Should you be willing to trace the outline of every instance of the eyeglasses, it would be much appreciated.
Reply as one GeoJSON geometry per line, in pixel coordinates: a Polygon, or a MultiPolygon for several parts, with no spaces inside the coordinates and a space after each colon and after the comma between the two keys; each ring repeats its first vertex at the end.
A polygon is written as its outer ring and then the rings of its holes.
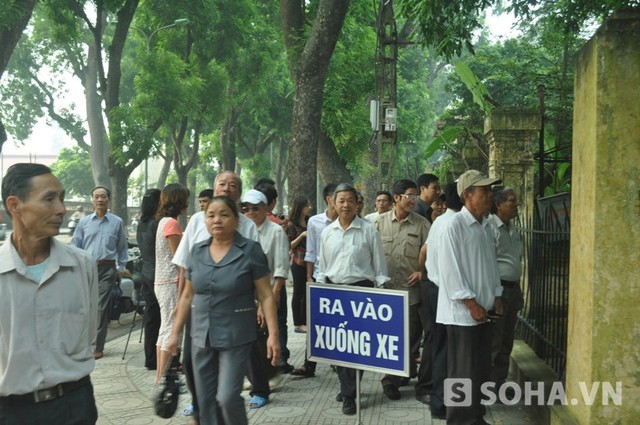
{"type": "Polygon", "coordinates": [[[418,195],[414,194],[401,194],[400,196],[404,197],[410,201],[416,201],[419,197],[418,195]]]}
{"type": "Polygon", "coordinates": [[[256,205],[243,205],[242,207],[242,211],[245,212],[251,211],[253,212],[257,212],[260,208],[260,206],[256,205]]]}

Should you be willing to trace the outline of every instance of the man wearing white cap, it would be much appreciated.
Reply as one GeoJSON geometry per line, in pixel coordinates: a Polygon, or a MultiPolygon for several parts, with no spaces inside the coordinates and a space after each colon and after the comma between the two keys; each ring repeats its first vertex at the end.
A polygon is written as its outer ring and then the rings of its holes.
{"type": "MultiPolygon", "coordinates": [[[[290,353],[287,347],[287,301],[285,284],[289,269],[289,243],[288,238],[282,227],[266,217],[270,211],[266,194],[259,190],[251,189],[242,196],[241,203],[243,213],[256,224],[259,235],[259,241],[263,251],[266,255],[271,273],[271,283],[277,307],[278,324],[281,349],[281,355],[278,366],[286,373],[294,369],[287,362],[290,353]]],[[[259,353],[258,347],[254,347],[250,358],[249,377],[252,384],[250,408],[254,409],[264,406],[268,399],[270,390],[263,361],[259,353]]],[[[258,324],[262,326],[262,309],[258,307],[258,324]]]]}
{"type": "Polygon", "coordinates": [[[496,316],[502,313],[500,275],[498,270],[492,230],[486,218],[491,211],[493,200],[491,185],[499,183],[499,179],[488,178],[477,170],[469,170],[461,175],[457,184],[457,191],[464,205],[461,211],[453,216],[439,238],[438,268],[439,272],[439,290],[436,322],[446,325],[448,341],[447,358],[447,378],[457,380],[468,379],[471,383],[471,393],[466,393],[465,403],[471,402],[469,406],[450,405],[446,407],[447,425],[484,425],[485,408],[481,403],[480,386],[488,380],[491,367],[491,343],[493,330],[488,312],[494,308],[496,316]]]}

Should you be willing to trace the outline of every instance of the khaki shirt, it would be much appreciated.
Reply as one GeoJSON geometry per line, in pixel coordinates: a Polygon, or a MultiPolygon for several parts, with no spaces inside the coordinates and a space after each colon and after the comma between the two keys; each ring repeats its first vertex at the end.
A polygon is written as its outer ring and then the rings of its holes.
{"type": "Polygon", "coordinates": [[[418,283],[408,288],[407,279],[413,273],[419,271],[420,267],[418,260],[421,247],[426,241],[430,226],[429,222],[419,214],[412,212],[402,221],[397,220],[395,209],[380,215],[374,223],[380,234],[382,241],[389,274],[391,280],[385,284],[385,288],[409,291],[409,305],[416,305],[420,300],[418,283]]]}

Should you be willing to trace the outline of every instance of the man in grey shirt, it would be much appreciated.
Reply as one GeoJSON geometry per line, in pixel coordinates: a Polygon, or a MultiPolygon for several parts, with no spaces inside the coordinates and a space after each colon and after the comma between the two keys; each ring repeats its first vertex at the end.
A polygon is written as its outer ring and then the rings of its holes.
{"type": "Polygon", "coordinates": [[[97,335],[93,355],[96,360],[102,358],[109,320],[109,313],[112,307],[111,294],[116,284],[123,275],[128,276],[129,272],[125,268],[128,261],[128,248],[126,227],[122,219],[108,210],[111,197],[110,191],[102,186],[97,186],[91,192],[95,212],[81,219],[76,228],[72,237],[71,244],[90,253],[95,260],[98,267],[99,279],[99,317],[97,335]]]}
{"type": "Polygon", "coordinates": [[[59,234],[66,212],[63,201],[65,192],[57,178],[52,175],[50,169],[43,164],[22,164],[11,165],[2,183],[2,200],[13,222],[13,233],[0,249],[0,423],[27,425],[75,425],[96,424],[97,412],[89,375],[94,369],[95,361],[92,355],[92,343],[97,330],[98,274],[95,262],[88,253],[58,241],[53,237],[59,234]]]}
{"type": "Polygon", "coordinates": [[[522,243],[520,234],[510,221],[518,215],[518,200],[513,188],[505,187],[494,192],[495,212],[487,218],[495,236],[497,262],[502,288],[503,318],[494,324],[494,332],[492,348],[492,363],[491,380],[496,383],[496,389],[505,382],[509,370],[510,356],[513,347],[518,311],[523,307],[523,295],[519,283],[522,270],[521,264],[522,250],[522,243]]]}

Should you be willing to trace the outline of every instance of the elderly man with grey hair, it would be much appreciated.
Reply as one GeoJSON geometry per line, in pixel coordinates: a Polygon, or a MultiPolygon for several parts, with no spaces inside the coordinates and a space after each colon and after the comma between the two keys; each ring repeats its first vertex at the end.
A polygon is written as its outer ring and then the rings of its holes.
{"type": "Polygon", "coordinates": [[[481,385],[489,380],[491,361],[490,353],[493,330],[489,312],[493,309],[498,314],[502,313],[500,276],[498,272],[493,235],[486,218],[493,205],[492,185],[500,183],[499,179],[489,178],[476,170],[469,170],[460,176],[457,183],[457,191],[464,205],[461,211],[452,216],[439,238],[437,263],[439,286],[436,321],[446,326],[447,336],[447,375],[449,379],[468,380],[471,388],[464,403],[446,406],[447,425],[484,425],[488,423],[484,420],[485,408],[481,401],[481,385]]]}
{"type": "MultiPolygon", "coordinates": [[[[322,231],[320,246],[317,282],[351,286],[368,287],[381,287],[389,280],[381,236],[371,223],[356,215],[357,201],[357,190],[350,185],[346,184],[341,184],[336,187],[333,198],[338,217],[322,231]]],[[[356,370],[351,368],[338,367],[338,375],[340,382],[343,415],[353,415],[357,413],[356,399],[356,370]]]]}
{"type": "Polygon", "coordinates": [[[495,322],[492,349],[492,361],[491,380],[496,383],[496,390],[504,383],[508,373],[510,355],[513,347],[515,326],[517,322],[517,312],[523,307],[523,295],[519,283],[521,272],[522,243],[520,234],[514,227],[511,222],[518,214],[518,200],[514,190],[510,186],[494,190],[494,210],[488,220],[494,233],[498,268],[502,287],[503,319],[495,322]]]}

